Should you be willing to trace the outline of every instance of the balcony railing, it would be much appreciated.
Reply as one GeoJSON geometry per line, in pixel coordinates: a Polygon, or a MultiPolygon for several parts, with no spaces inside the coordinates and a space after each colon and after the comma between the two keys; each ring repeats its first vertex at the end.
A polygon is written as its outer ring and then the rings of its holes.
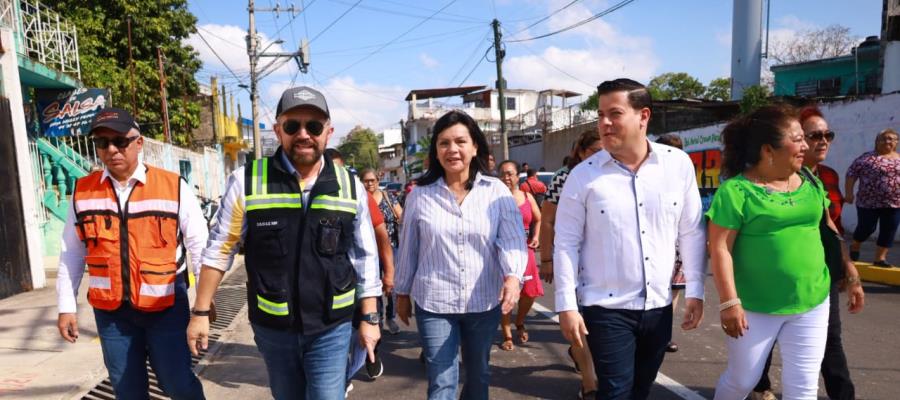
{"type": "Polygon", "coordinates": [[[77,32],[75,25],[70,23],[53,10],[44,5],[37,0],[0,0],[0,25],[10,28],[17,33],[17,51],[21,54],[62,72],[74,75],[81,79],[78,53],[77,32]]]}

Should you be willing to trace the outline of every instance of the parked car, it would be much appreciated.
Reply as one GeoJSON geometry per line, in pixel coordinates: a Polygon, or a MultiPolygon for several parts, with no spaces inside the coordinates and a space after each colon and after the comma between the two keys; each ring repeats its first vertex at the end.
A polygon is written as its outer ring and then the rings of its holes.
{"type": "Polygon", "coordinates": [[[382,189],[391,195],[396,197],[400,195],[403,190],[403,184],[398,182],[390,182],[382,189]]]}

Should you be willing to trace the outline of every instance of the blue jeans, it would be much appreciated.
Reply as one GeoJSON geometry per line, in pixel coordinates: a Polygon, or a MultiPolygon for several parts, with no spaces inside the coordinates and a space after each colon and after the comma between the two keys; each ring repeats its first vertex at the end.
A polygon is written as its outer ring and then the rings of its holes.
{"type": "Polygon", "coordinates": [[[351,333],[351,323],[347,322],[316,335],[305,335],[294,332],[275,330],[256,324],[251,324],[257,346],[264,359],[269,377],[270,389],[275,400],[291,399],[343,400],[345,392],[345,373],[351,333]]]}
{"type": "Polygon", "coordinates": [[[182,282],[176,289],[176,298],[173,306],[165,310],[157,312],[142,312],[125,305],[114,311],[106,311],[94,309],[95,320],[100,338],[104,361],[117,398],[122,399],[149,399],[148,378],[146,363],[148,357],[163,392],[175,400],[186,399],[204,399],[203,388],[199,381],[192,371],[190,352],[187,346],[186,330],[189,319],[189,309],[186,288],[182,282]]]}
{"type": "Polygon", "coordinates": [[[672,330],[672,306],[668,306],[649,310],[631,310],[609,309],[598,306],[587,306],[583,308],[584,321],[589,333],[587,339],[598,380],[598,390],[597,399],[647,399],[652,385],[664,358],[666,347],[671,338],[672,330]]]}
{"type": "Polygon", "coordinates": [[[456,400],[459,374],[458,358],[460,346],[466,377],[460,398],[464,400],[477,399],[488,399],[490,376],[489,366],[490,350],[501,317],[500,306],[482,313],[448,314],[440,314],[428,312],[416,306],[416,320],[423,348],[429,382],[428,391],[428,400],[456,400]]]}

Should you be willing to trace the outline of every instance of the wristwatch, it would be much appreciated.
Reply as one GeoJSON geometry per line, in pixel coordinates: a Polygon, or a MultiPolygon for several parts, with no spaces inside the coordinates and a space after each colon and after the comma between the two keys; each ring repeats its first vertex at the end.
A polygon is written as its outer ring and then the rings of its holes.
{"type": "Polygon", "coordinates": [[[371,325],[379,325],[381,321],[381,318],[380,313],[376,312],[372,312],[372,313],[363,314],[360,320],[367,323],[371,325]]]}

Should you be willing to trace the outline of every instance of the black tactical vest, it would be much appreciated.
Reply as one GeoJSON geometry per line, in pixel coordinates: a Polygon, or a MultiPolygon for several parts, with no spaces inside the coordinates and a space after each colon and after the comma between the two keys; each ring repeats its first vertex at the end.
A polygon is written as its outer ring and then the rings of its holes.
{"type": "Polygon", "coordinates": [[[245,257],[248,276],[247,290],[250,321],[273,329],[294,331],[309,335],[316,334],[351,319],[355,307],[357,278],[348,254],[354,240],[354,221],[357,211],[355,176],[343,167],[336,167],[328,157],[324,159],[325,164],[309,194],[309,204],[303,204],[298,177],[287,172],[282,162],[282,148],[271,157],[258,160],[245,167],[245,216],[246,220],[245,257]]]}

